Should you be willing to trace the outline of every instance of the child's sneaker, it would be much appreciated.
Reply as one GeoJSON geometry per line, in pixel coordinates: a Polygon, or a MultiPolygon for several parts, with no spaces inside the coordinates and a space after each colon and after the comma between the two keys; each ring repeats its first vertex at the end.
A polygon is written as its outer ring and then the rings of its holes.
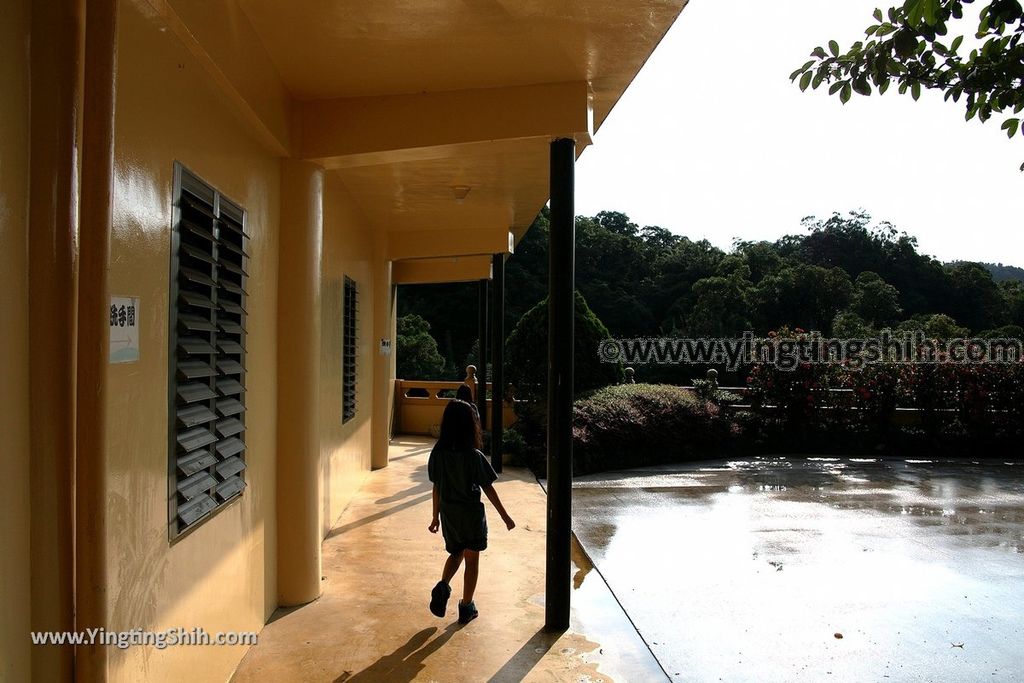
{"type": "Polygon", "coordinates": [[[451,594],[451,589],[449,585],[443,581],[439,581],[432,590],[431,596],[431,601],[429,607],[431,613],[438,617],[445,617],[446,609],[447,602],[451,594]]]}
{"type": "Polygon", "coordinates": [[[478,616],[478,611],[473,601],[465,604],[460,600],[458,607],[459,615],[458,622],[461,624],[466,624],[478,616]]]}

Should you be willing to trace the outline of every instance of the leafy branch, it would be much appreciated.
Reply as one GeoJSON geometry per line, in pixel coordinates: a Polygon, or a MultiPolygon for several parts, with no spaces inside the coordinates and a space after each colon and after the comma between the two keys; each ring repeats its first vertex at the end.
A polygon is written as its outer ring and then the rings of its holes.
{"type": "Polygon", "coordinates": [[[1001,127],[1010,139],[1024,131],[1019,115],[1024,108],[1024,11],[1019,0],[992,0],[982,7],[974,37],[981,45],[963,53],[964,34],[957,35],[947,42],[949,27],[964,19],[964,5],[972,5],[976,0],[906,0],[901,6],[873,12],[874,23],[865,30],[866,40],[856,42],[844,53],[836,41],[829,41],[827,48],[819,46],[810,53],[812,58],[790,75],[790,80],[798,83],[801,90],[816,89],[828,83],[829,95],[838,95],[844,105],[855,94],[869,96],[875,91],[882,95],[895,83],[900,94],[910,93],[914,100],[919,99],[923,89],[943,91],[945,100],[965,101],[967,121],[977,117],[982,123],[996,114],[1008,113],[1001,127]]]}

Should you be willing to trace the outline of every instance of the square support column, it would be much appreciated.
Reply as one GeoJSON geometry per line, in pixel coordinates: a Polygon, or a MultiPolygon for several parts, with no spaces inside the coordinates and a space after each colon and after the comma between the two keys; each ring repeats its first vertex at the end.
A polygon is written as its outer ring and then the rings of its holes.
{"type": "Polygon", "coordinates": [[[504,254],[494,254],[492,260],[491,304],[490,310],[491,328],[492,389],[491,413],[491,461],[493,467],[499,474],[502,470],[503,448],[503,419],[504,379],[503,365],[504,357],[504,254]]]}
{"type": "Polygon", "coordinates": [[[563,631],[569,627],[571,566],[572,433],[574,368],[574,169],[576,146],[573,139],[557,139],[551,143],[550,173],[549,297],[548,302],[549,340],[548,356],[547,511],[545,625],[548,630],[563,631]]]}
{"type": "Polygon", "coordinates": [[[478,341],[479,345],[478,351],[477,386],[476,400],[482,429],[487,429],[487,402],[486,398],[487,372],[487,341],[488,295],[488,280],[482,278],[479,282],[478,341]]]}

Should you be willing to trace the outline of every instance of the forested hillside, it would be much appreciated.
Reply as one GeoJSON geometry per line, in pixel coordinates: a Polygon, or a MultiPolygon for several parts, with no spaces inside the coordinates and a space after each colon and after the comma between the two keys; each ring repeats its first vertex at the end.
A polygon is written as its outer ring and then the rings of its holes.
{"type": "MultiPolygon", "coordinates": [[[[966,262],[945,264],[918,252],[917,240],[886,222],[874,223],[864,212],[803,220],[803,232],[771,242],[736,242],[727,252],[704,240],[696,242],[657,226],[640,227],[620,212],[602,212],[593,217],[577,217],[576,282],[588,305],[614,336],[738,336],[748,329],[760,334],[788,325],[839,336],[860,336],[885,327],[923,329],[936,336],[1009,334],[1017,337],[1024,322],[1024,282],[1011,278],[997,283],[989,266],[966,262]]],[[[477,336],[477,286],[473,284],[402,286],[399,293],[399,315],[418,314],[426,320],[444,361],[442,369],[435,364],[429,374],[460,379],[477,336]]],[[[546,296],[548,216],[545,208],[507,263],[506,330],[510,333],[521,316],[546,296]]],[[[399,363],[403,361],[399,338],[399,363]]]]}
{"type": "MultiPolygon", "coordinates": [[[[1015,280],[1024,281],[1024,268],[998,263],[981,263],[991,274],[993,278],[997,283],[1009,280],[1015,280]]],[[[955,261],[947,264],[951,266],[955,266],[964,262],[960,261],[955,261]]]]}

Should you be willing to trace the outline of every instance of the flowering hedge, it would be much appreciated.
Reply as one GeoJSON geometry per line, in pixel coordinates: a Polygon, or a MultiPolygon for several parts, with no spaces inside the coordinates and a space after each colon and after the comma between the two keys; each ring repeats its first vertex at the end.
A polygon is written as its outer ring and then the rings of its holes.
{"type": "Polygon", "coordinates": [[[771,364],[754,365],[746,382],[752,407],[790,432],[798,446],[802,440],[814,441],[814,433],[836,440],[848,439],[857,448],[890,446],[896,442],[907,448],[940,447],[954,449],[970,445],[1005,443],[1024,436],[1024,362],[964,364],[944,360],[932,363],[877,362],[855,368],[846,363],[801,363],[792,371],[781,370],[771,364]],[[899,415],[898,408],[913,409],[899,415]]]}

